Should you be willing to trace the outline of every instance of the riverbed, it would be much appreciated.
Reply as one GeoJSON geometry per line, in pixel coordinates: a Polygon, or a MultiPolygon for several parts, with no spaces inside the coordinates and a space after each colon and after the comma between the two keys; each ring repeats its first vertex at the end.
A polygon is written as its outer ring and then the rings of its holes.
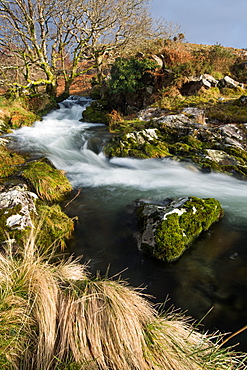
{"type": "MultiPolygon", "coordinates": [[[[247,183],[223,174],[211,173],[202,173],[191,164],[184,164],[164,158],[160,159],[108,158],[103,154],[104,145],[108,142],[110,135],[106,127],[100,124],[81,122],[82,112],[91,99],[72,97],[60,104],[60,109],[55,110],[30,127],[24,127],[12,133],[15,149],[30,153],[34,157],[45,156],[59,169],[64,170],[74,189],[64,204],[66,213],[72,217],[77,216],[74,238],[67,244],[69,253],[82,256],[82,262],[87,263],[91,273],[126,279],[131,286],[145,288],[144,292],[156,303],[160,303],[163,309],[167,309],[173,305],[194,318],[201,321],[202,328],[212,330],[218,329],[225,332],[234,332],[247,324],[246,298],[247,294],[247,183]],[[224,209],[225,215],[221,221],[214,225],[198,239],[196,243],[175,263],[165,263],[146,257],[137,247],[135,233],[139,232],[132,204],[135,199],[152,199],[157,200],[180,196],[214,197],[220,201],[224,209]]],[[[233,340],[231,344],[241,342],[240,349],[247,351],[247,334],[244,332],[233,340]]]]}

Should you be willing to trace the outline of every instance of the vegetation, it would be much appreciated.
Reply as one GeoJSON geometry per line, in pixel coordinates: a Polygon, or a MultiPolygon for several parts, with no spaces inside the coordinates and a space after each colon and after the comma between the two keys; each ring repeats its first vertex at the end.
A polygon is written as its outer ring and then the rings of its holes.
{"type": "Polygon", "coordinates": [[[151,243],[141,243],[141,248],[145,253],[163,261],[171,262],[177,260],[191,244],[201,233],[201,232],[206,230],[223,215],[223,210],[219,202],[212,198],[202,199],[194,197],[189,197],[182,205],[175,209],[169,210],[169,206],[167,212],[165,208],[152,206],[153,205],[145,204],[141,205],[138,209],[138,217],[143,231],[148,230],[148,226],[151,221],[154,231],[154,241],[151,243]],[[148,213],[145,209],[149,209],[148,213]]]}
{"type": "Polygon", "coordinates": [[[38,239],[38,244],[44,248],[42,249],[47,249],[47,247],[56,245],[60,245],[61,249],[65,251],[66,245],[66,240],[72,237],[74,229],[74,220],[70,218],[63,212],[58,204],[54,204],[50,206],[47,205],[42,202],[36,205],[37,213],[36,218],[34,215],[34,226],[39,230],[38,239]],[[40,226],[42,222],[42,229],[40,226]]]}
{"type": "MultiPolygon", "coordinates": [[[[65,82],[65,97],[75,78],[96,67],[98,71],[95,90],[103,99],[92,104],[84,113],[85,120],[108,123],[110,130],[118,134],[106,149],[107,155],[132,156],[140,158],[171,156],[177,159],[190,158],[202,168],[246,175],[246,151],[228,146],[224,151],[236,161],[238,166],[222,166],[205,157],[215,144],[211,138],[202,139],[191,134],[185,135],[160,123],[140,121],[133,113],[149,104],[166,113],[176,113],[187,106],[203,108],[211,124],[246,122],[247,106],[240,101],[245,90],[214,87],[209,90],[201,89],[196,95],[184,96],[181,89],[189,76],[209,73],[219,80],[226,75],[247,82],[246,69],[241,67],[242,57],[237,51],[217,45],[209,47],[190,45],[181,42],[182,37],[174,41],[170,41],[170,34],[159,39],[155,38],[162,29],[152,30],[153,22],[148,12],[145,1],[107,0],[100,2],[92,0],[64,2],[24,1],[0,1],[0,24],[2,45],[0,59],[2,83],[8,85],[16,95],[28,95],[18,101],[6,100],[9,107],[5,110],[6,99],[1,99],[1,132],[33,122],[41,112],[54,105],[58,79],[63,78],[65,82]],[[105,79],[105,64],[112,64],[110,79],[105,79]],[[162,68],[151,58],[154,51],[163,62],[162,68]],[[48,94],[40,94],[44,86],[48,94]]],[[[23,205],[17,204],[7,210],[1,207],[0,214],[1,252],[0,259],[0,369],[67,370],[85,369],[96,370],[142,369],[193,370],[207,369],[222,370],[246,369],[245,359],[231,350],[222,348],[224,341],[222,336],[201,334],[184,317],[171,313],[159,314],[143,295],[127,286],[124,282],[90,277],[85,268],[78,260],[59,260],[56,252],[57,246],[65,249],[65,239],[72,237],[73,221],[64,214],[57,203],[72,188],[63,173],[55,169],[44,159],[27,163],[23,157],[0,145],[0,172],[2,191],[7,190],[6,177],[23,181],[39,196],[30,212],[31,223],[24,231],[6,226],[7,219],[21,213],[23,205]],[[39,230],[38,235],[33,235],[35,228],[39,230]],[[23,240],[31,232],[31,237],[23,240]]],[[[194,218],[194,210],[199,202],[195,198],[186,205],[189,211],[179,218],[171,213],[156,230],[156,249],[151,253],[162,260],[174,261],[199,233],[220,217],[222,211],[217,201],[208,199],[194,218]],[[168,229],[173,231],[171,239],[164,237],[168,229]],[[186,228],[189,219],[190,228],[186,228]]]]}
{"type": "Polygon", "coordinates": [[[24,159],[23,157],[15,153],[14,153],[4,146],[0,146],[0,183],[2,178],[9,176],[18,170],[18,166],[19,164],[23,164],[25,160],[24,159]]]}
{"type": "Polygon", "coordinates": [[[170,36],[164,23],[159,25],[153,21],[148,11],[147,0],[119,0],[115,1],[109,0],[104,0],[99,3],[92,0],[75,1],[68,2],[55,0],[51,3],[40,0],[19,2],[18,0],[10,1],[2,0],[0,4],[0,21],[1,67],[2,83],[10,86],[17,92],[30,91],[35,93],[40,86],[46,86],[46,92],[55,97],[58,78],[62,77],[65,82],[64,96],[68,95],[69,89],[75,78],[86,73],[90,69],[97,68],[101,78],[105,60],[117,55],[122,50],[138,42],[142,43],[146,38],[151,40],[159,36],[166,37],[170,36]]]}
{"type": "MultiPolygon", "coordinates": [[[[71,186],[63,172],[56,169],[47,161],[43,159],[25,163],[28,159],[26,155],[17,154],[7,147],[5,141],[0,143],[0,184],[1,188],[0,199],[1,204],[0,215],[0,243],[5,242],[8,238],[15,241],[16,245],[28,233],[33,226],[38,227],[41,219],[43,222],[43,233],[39,232],[44,249],[58,241],[61,246],[65,247],[65,240],[71,237],[74,226],[74,221],[67,216],[61,209],[59,205],[54,203],[62,199],[64,195],[71,190],[71,186]]],[[[33,119],[38,117],[30,110],[30,105],[33,110],[41,112],[46,110],[48,106],[55,104],[44,96],[43,102],[39,96],[14,100],[1,97],[0,101],[1,127],[3,134],[10,131],[13,127],[13,118],[18,111],[19,122],[17,126],[24,124],[29,125],[33,119]]]]}
{"type": "Polygon", "coordinates": [[[153,60],[147,58],[139,59],[133,57],[129,58],[117,58],[112,66],[111,71],[111,78],[109,81],[109,87],[111,94],[128,93],[132,93],[138,91],[146,86],[145,81],[145,75],[153,71],[158,67],[157,63],[153,60]]]}
{"type": "Polygon", "coordinates": [[[47,201],[56,201],[61,200],[62,196],[67,192],[73,190],[70,183],[61,171],[51,167],[51,165],[48,165],[44,160],[40,160],[29,163],[26,167],[22,173],[23,177],[28,180],[40,198],[47,201]]]}
{"type": "Polygon", "coordinates": [[[42,254],[33,233],[14,253],[10,243],[0,255],[0,363],[2,369],[36,370],[63,369],[117,370],[122,369],[157,369],[164,368],[168,370],[206,369],[223,370],[244,369],[243,358],[232,351],[221,347],[222,337],[201,334],[181,316],[174,313],[167,313],[161,316],[157,312],[141,293],[126,286],[123,282],[106,279],[90,279],[84,265],[73,259],[50,262],[56,257],[51,253],[42,254]]]}

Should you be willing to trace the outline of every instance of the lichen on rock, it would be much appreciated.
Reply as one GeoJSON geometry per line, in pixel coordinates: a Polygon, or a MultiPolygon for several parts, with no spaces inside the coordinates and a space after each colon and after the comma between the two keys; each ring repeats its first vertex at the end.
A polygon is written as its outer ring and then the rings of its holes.
{"type": "Polygon", "coordinates": [[[33,217],[36,213],[36,207],[35,202],[38,197],[35,193],[28,191],[26,184],[19,184],[21,185],[14,186],[0,193],[0,227],[1,231],[0,242],[4,241],[7,237],[7,232],[9,236],[13,237],[14,233],[17,237],[23,233],[20,232],[16,232],[16,230],[22,231],[26,229],[34,226],[32,221],[33,217]]]}
{"type": "Polygon", "coordinates": [[[140,227],[140,232],[137,236],[138,246],[143,252],[160,260],[171,262],[177,260],[184,252],[202,232],[208,230],[211,225],[223,216],[223,210],[218,200],[211,198],[184,197],[173,200],[168,198],[159,203],[153,202],[136,201],[135,206],[137,210],[138,219],[140,227]]]}

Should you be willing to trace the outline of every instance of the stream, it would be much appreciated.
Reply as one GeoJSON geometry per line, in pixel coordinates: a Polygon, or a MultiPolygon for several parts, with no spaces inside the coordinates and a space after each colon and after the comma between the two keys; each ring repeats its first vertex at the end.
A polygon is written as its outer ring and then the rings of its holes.
{"type": "MultiPolygon", "coordinates": [[[[164,309],[174,306],[195,319],[202,320],[201,328],[205,330],[219,330],[223,332],[234,332],[247,324],[246,298],[247,294],[247,183],[223,174],[209,173],[201,173],[194,166],[166,159],[105,158],[102,149],[111,136],[104,125],[81,122],[82,112],[92,100],[73,96],[60,104],[60,109],[51,112],[39,122],[35,122],[32,127],[23,127],[10,134],[13,139],[12,147],[17,150],[30,153],[34,157],[47,157],[59,169],[64,170],[74,189],[64,204],[68,204],[64,211],[71,217],[78,216],[75,228],[75,236],[68,244],[69,252],[82,257],[82,263],[88,263],[89,271],[112,277],[118,274],[132,286],[145,288],[144,293],[151,295],[150,299],[157,303],[166,303],[164,309]],[[138,250],[134,236],[138,229],[135,217],[131,205],[134,200],[142,198],[158,200],[180,196],[214,197],[220,201],[224,209],[225,215],[223,219],[198,238],[197,242],[175,263],[167,263],[148,258],[138,250]]],[[[247,352],[247,333],[244,331],[227,344],[241,344],[236,348],[247,352]]]]}

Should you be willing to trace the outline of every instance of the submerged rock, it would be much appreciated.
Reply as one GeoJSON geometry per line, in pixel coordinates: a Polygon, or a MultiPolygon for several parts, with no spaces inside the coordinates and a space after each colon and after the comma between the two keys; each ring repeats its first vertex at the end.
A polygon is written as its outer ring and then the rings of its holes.
{"type": "Polygon", "coordinates": [[[208,230],[211,225],[223,216],[223,210],[218,200],[211,198],[183,197],[176,199],[167,199],[158,203],[154,202],[136,201],[135,206],[137,212],[140,228],[140,232],[137,236],[138,247],[145,253],[160,260],[171,262],[177,260],[184,252],[203,231],[208,230]]]}

